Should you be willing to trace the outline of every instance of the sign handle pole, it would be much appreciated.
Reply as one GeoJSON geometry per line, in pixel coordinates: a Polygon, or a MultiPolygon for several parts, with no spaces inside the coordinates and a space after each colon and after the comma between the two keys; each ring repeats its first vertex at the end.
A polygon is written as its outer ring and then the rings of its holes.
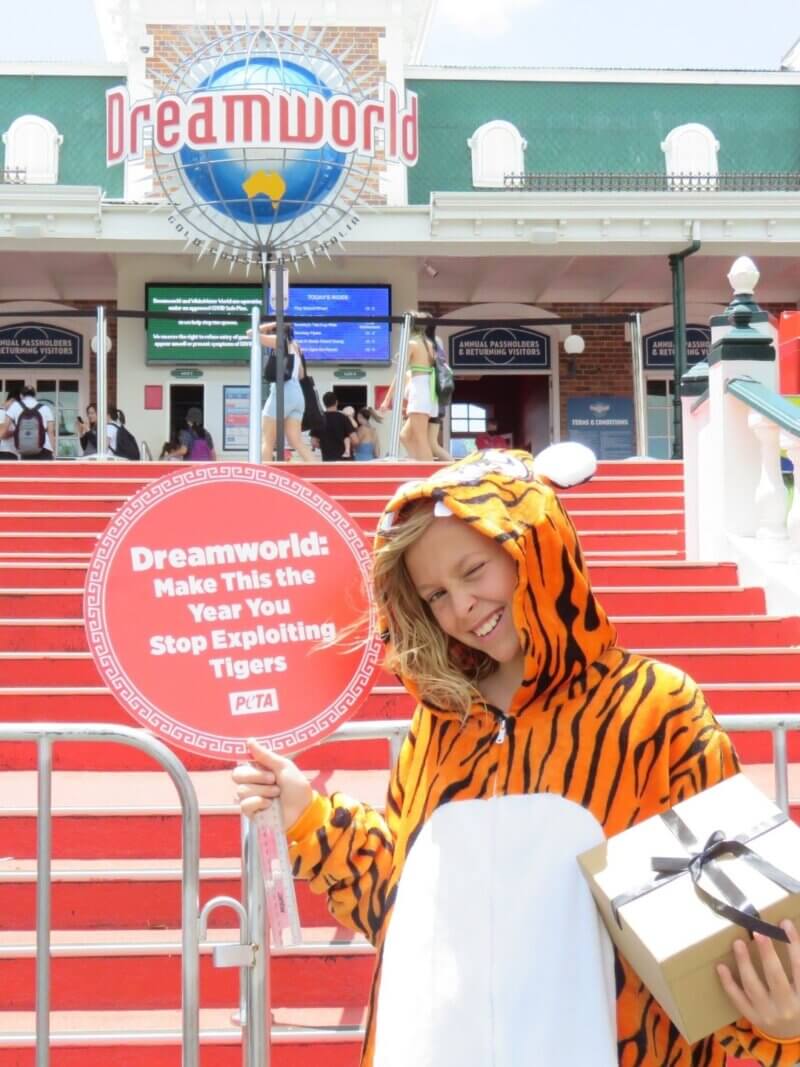
{"type": "Polygon", "coordinates": [[[260,315],[260,310],[259,306],[253,306],[251,313],[250,391],[250,413],[248,451],[248,460],[253,463],[262,463],[262,348],[259,335],[260,315]]]}
{"type": "Polygon", "coordinates": [[[260,859],[259,834],[256,826],[249,819],[243,819],[243,856],[242,887],[247,916],[247,943],[256,947],[252,964],[244,970],[246,1003],[243,1040],[243,1058],[245,1067],[270,1067],[271,1053],[271,1027],[270,948],[270,936],[266,925],[264,909],[264,887],[260,859]]]}
{"type": "Polygon", "coordinates": [[[413,324],[413,315],[408,311],[403,317],[400,335],[399,350],[396,359],[396,366],[389,438],[388,459],[399,459],[403,393],[408,361],[408,354],[413,324]]]}
{"type": "Polygon", "coordinates": [[[97,417],[96,426],[96,435],[97,439],[96,452],[96,460],[104,460],[108,458],[107,451],[107,408],[108,402],[107,379],[106,326],[106,315],[104,306],[98,304],[96,311],[96,410],[97,417]]]}
{"type": "Polygon", "coordinates": [[[302,938],[294,885],[294,880],[284,828],[282,806],[278,798],[268,809],[256,815],[255,824],[257,831],[266,900],[268,922],[272,943],[281,947],[300,945],[302,938]]]}
{"type": "Polygon", "coordinates": [[[646,402],[645,381],[643,371],[643,359],[641,315],[638,311],[633,317],[630,323],[630,336],[634,398],[635,427],[636,441],[636,457],[645,457],[647,453],[646,410],[646,402]]]}
{"type": "Polygon", "coordinates": [[[283,267],[280,262],[276,260],[274,301],[276,321],[276,379],[275,383],[276,395],[276,450],[277,462],[285,461],[284,436],[284,386],[286,361],[285,357],[287,349],[286,342],[284,316],[284,284],[283,267]]]}

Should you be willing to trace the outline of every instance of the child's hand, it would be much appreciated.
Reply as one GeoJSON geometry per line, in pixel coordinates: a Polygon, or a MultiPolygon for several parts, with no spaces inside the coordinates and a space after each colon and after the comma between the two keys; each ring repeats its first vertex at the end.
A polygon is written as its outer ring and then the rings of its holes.
{"type": "Polygon", "coordinates": [[[251,739],[247,742],[253,762],[237,766],[233,772],[233,778],[237,785],[237,794],[242,814],[252,818],[260,811],[268,809],[276,797],[281,799],[284,829],[291,827],[310,804],[313,797],[313,790],[308,780],[292,761],[269,750],[255,740],[251,739]]]}
{"type": "Polygon", "coordinates": [[[787,974],[771,939],[761,934],[754,934],[755,948],[759,955],[765,981],[760,978],[753,964],[750,951],[743,939],[734,943],[734,950],[738,973],[738,983],[727,966],[719,965],[718,972],[723,986],[731,1001],[743,1017],[764,1034],[782,1041],[800,1037],[800,935],[792,922],[787,920],[781,924],[788,936],[789,973],[787,974]]]}

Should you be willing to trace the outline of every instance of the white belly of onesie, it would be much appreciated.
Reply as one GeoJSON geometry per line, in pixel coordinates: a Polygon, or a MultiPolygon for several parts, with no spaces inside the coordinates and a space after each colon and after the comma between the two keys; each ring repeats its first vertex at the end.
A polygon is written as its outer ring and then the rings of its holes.
{"type": "Polygon", "coordinates": [[[575,857],[605,839],[602,828],[590,811],[549,793],[452,802],[438,809],[421,830],[406,860],[385,942],[376,1023],[375,1067],[618,1067],[613,951],[575,857]]]}

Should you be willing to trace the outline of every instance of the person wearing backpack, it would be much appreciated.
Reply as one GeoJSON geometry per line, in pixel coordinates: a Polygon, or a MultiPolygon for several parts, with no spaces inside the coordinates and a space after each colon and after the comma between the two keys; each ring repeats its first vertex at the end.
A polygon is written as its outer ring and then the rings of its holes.
{"type": "Polygon", "coordinates": [[[19,458],[15,447],[14,436],[17,420],[23,409],[20,400],[18,392],[11,389],[7,394],[5,404],[0,404],[0,461],[15,461],[19,458]]]}
{"type": "Polygon", "coordinates": [[[107,428],[107,437],[108,449],[113,456],[132,461],[140,461],[141,455],[138,444],[135,438],[125,425],[125,416],[123,411],[109,404],[107,410],[108,421],[107,428]]]}
{"type": "Polygon", "coordinates": [[[14,431],[14,446],[20,460],[52,460],[54,454],[55,424],[53,410],[48,404],[37,401],[35,388],[28,386],[23,389],[20,401],[22,410],[19,412],[14,431]]]}
{"type": "MultiPolygon", "coordinates": [[[[318,404],[312,381],[305,388],[302,384],[307,377],[305,363],[300,347],[295,340],[293,326],[287,323],[285,330],[287,350],[285,360],[283,395],[284,431],[287,442],[302,462],[313,462],[314,455],[302,437],[303,422],[306,415],[307,398],[312,401],[312,408],[309,412],[309,428],[312,433],[322,425],[318,410],[314,413],[313,406],[318,404]],[[305,389],[312,390],[307,396],[305,389]]],[[[262,410],[262,458],[264,462],[272,462],[275,452],[277,432],[276,412],[277,396],[276,378],[277,362],[275,352],[277,343],[275,322],[263,322],[259,328],[259,337],[262,347],[271,350],[265,368],[265,377],[270,386],[270,391],[262,410]]]]}
{"type": "Polygon", "coordinates": [[[426,336],[433,346],[434,352],[434,372],[436,383],[438,407],[438,414],[429,420],[428,429],[428,440],[435,461],[452,462],[452,455],[441,445],[439,434],[454,394],[454,376],[446,355],[444,348],[436,335],[434,326],[429,324],[426,328],[426,336]]]}
{"type": "Polygon", "coordinates": [[[180,453],[185,461],[214,461],[216,458],[212,436],[203,426],[203,414],[200,408],[194,406],[188,410],[186,417],[186,426],[179,431],[178,438],[180,445],[180,453]]]}

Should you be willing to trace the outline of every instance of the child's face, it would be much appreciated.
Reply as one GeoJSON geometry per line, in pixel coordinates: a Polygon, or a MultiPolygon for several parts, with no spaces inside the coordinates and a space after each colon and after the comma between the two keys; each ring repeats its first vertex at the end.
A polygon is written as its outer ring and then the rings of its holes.
{"type": "Polygon", "coordinates": [[[405,554],[406,564],[416,590],[429,607],[443,631],[463,644],[485,652],[499,663],[508,663],[520,654],[520,642],[513,623],[511,605],[517,582],[517,570],[513,559],[499,546],[456,517],[437,518],[405,554]]]}

